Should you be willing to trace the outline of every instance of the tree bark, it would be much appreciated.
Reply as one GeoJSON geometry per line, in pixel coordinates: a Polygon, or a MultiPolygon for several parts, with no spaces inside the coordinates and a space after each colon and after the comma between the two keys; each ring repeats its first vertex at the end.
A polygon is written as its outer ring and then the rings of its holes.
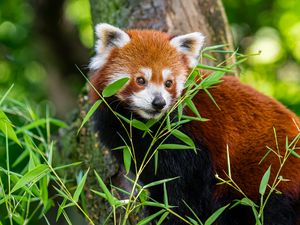
{"type": "MultiPolygon", "coordinates": [[[[232,50],[233,48],[232,38],[221,0],[134,0],[118,0],[114,1],[108,0],[90,0],[93,23],[106,22],[122,27],[129,28],[150,28],[168,32],[175,35],[189,32],[200,31],[206,36],[206,45],[221,44],[229,44],[226,48],[232,50]]],[[[84,171],[90,168],[89,178],[87,181],[86,190],[87,206],[90,217],[96,224],[103,224],[111,209],[105,201],[91,192],[91,189],[100,191],[101,190],[92,171],[95,170],[99,173],[103,180],[108,184],[113,176],[117,177],[118,166],[108,149],[104,148],[99,141],[100,139],[93,129],[93,123],[91,119],[77,137],[76,132],[89,107],[87,97],[84,92],[81,98],[80,96],[79,113],[74,115],[74,120],[70,129],[63,131],[62,137],[62,158],[67,158],[73,161],[83,161],[81,168],[84,171]]],[[[216,55],[219,59],[224,60],[225,55],[216,55]]],[[[132,224],[136,224],[139,217],[133,219],[132,224]]],[[[111,220],[110,222],[106,224],[112,224],[111,220]]]]}

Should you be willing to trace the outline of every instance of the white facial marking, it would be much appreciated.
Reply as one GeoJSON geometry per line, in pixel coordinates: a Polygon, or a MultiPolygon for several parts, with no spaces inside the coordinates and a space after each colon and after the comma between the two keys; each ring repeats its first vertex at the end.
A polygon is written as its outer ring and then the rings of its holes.
{"type": "Polygon", "coordinates": [[[154,118],[158,118],[162,116],[171,105],[172,101],[172,97],[169,92],[165,90],[164,85],[158,85],[152,84],[150,83],[144,90],[137,92],[134,93],[130,98],[130,99],[132,103],[132,109],[142,117],[147,119],[154,118]],[[158,112],[153,109],[152,102],[157,94],[161,95],[164,99],[166,101],[166,105],[162,110],[158,112]]]}
{"type": "Polygon", "coordinates": [[[153,69],[144,67],[139,70],[144,74],[144,75],[146,79],[147,80],[149,80],[147,81],[151,80],[152,74],[152,70],[153,69]]]}
{"type": "Polygon", "coordinates": [[[186,76],[184,75],[180,75],[176,77],[176,97],[179,97],[181,94],[184,88],[184,85],[186,80],[186,76]]]}
{"type": "Polygon", "coordinates": [[[162,72],[163,80],[166,81],[171,74],[171,70],[168,68],[166,68],[162,70],[162,72]]]}

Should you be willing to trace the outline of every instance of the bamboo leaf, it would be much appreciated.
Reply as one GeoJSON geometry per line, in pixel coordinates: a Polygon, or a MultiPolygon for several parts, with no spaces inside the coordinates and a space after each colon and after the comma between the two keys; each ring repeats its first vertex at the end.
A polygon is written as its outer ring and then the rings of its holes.
{"type": "Polygon", "coordinates": [[[1,109],[0,111],[0,130],[9,138],[15,142],[20,146],[21,146],[21,144],[18,139],[12,125],[10,121],[6,115],[1,109]]]}
{"type": "Polygon", "coordinates": [[[166,218],[169,214],[169,212],[164,212],[166,213],[163,213],[159,220],[158,219],[157,225],[161,225],[166,218]]]}
{"type": "Polygon", "coordinates": [[[138,129],[143,131],[147,131],[149,129],[147,125],[144,123],[136,119],[133,119],[132,122],[132,126],[138,129]]]}
{"type": "Polygon", "coordinates": [[[220,208],[216,211],[206,220],[204,225],[209,225],[213,224],[216,220],[223,212],[230,204],[227,204],[227,205],[220,208]]]}
{"type": "Polygon", "coordinates": [[[39,119],[22,127],[19,128],[16,133],[18,134],[28,130],[42,126],[48,123],[49,122],[59,127],[65,128],[69,126],[68,125],[62,121],[56,119],[50,118],[48,119],[39,119]]]}
{"type": "Polygon", "coordinates": [[[79,198],[80,195],[82,191],[86,181],[87,175],[89,171],[89,168],[81,179],[75,191],[73,196],[73,200],[76,202],[78,202],[79,198]]]}
{"type": "Polygon", "coordinates": [[[201,118],[200,114],[199,114],[198,110],[193,102],[190,98],[187,98],[185,101],[186,104],[197,117],[201,118]]]}
{"type": "Polygon", "coordinates": [[[112,83],[105,88],[102,92],[103,97],[109,97],[113,95],[119,91],[129,80],[131,78],[127,77],[123,77],[125,78],[122,78],[112,83]]]}
{"type": "Polygon", "coordinates": [[[123,149],[123,158],[124,164],[126,171],[127,175],[128,174],[130,169],[131,163],[131,155],[130,150],[128,146],[125,146],[123,149]]]}
{"type": "Polygon", "coordinates": [[[270,176],[271,166],[270,166],[265,173],[262,178],[259,189],[259,193],[262,195],[264,195],[265,192],[267,187],[270,176]]]}
{"type": "Polygon", "coordinates": [[[115,199],[108,189],[103,181],[96,171],[94,171],[95,174],[99,184],[101,188],[105,194],[107,199],[111,206],[114,206],[116,204],[116,200],[115,199]]]}
{"type": "Polygon", "coordinates": [[[180,140],[191,147],[195,150],[196,148],[194,143],[192,139],[187,135],[180,131],[176,129],[175,128],[172,132],[172,136],[173,135],[180,140]]]}
{"type": "Polygon", "coordinates": [[[193,149],[193,147],[179,144],[162,144],[157,148],[159,149],[163,150],[161,149],[177,150],[182,150],[193,149]]]}
{"type": "Polygon", "coordinates": [[[137,225],[143,225],[151,223],[149,222],[151,221],[166,211],[163,209],[159,211],[154,214],[151,215],[145,218],[140,221],[139,221],[137,225]]]}
{"type": "Polygon", "coordinates": [[[48,166],[44,164],[41,164],[37,166],[32,170],[31,170],[28,172],[20,179],[18,181],[12,189],[11,192],[14,192],[19,189],[28,184],[32,184],[31,185],[35,183],[47,174],[50,170],[48,166]]]}
{"type": "Polygon", "coordinates": [[[88,121],[97,109],[102,102],[102,100],[100,99],[96,101],[90,109],[84,118],[77,132],[78,135],[79,132],[87,121],[88,121]]]}
{"type": "Polygon", "coordinates": [[[198,68],[209,70],[215,71],[228,72],[232,72],[234,71],[225,68],[215,67],[202,64],[198,64],[197,67],[198,68]]]}
{"type": "Polygon", "coordinates": [[[148,184],[143,187],[145,189],[150,187],[159,185],[164,183],[169,182],[173,180],[180,178],[178,177],[173,177],[175,178],[171,178],[155,181],[148,184]]]}

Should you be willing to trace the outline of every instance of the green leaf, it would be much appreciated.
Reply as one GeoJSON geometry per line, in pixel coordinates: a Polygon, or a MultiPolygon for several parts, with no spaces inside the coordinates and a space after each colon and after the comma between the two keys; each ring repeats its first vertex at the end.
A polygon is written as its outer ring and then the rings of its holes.
{"type": "Polygon", "coordinates": [[[158,221],[156,225],[161,225],[162,223],[166,218],[169,214],[169,212],[165,212],[165,214],[164,212],[158,221]]]}
{"type": "Polygon", "coordinates": [[[11,192],[15,192],[17,190],[30,183],[31,185],[35,183],[43,177],[48,173],[49,173],[50,169],[47,165],[43,164],[40,164],[32,170],[31,170],[28,172],[19,180],[18,181],[12,189],[11,192]]]}
{"type": "Polygon", "coordinates": [[[223,212],[230,204],[227,204],[227,205],[220,208],[216,211],[206,220],[204,225],[210,225],[214,223],[215,221],[223,212]]]}
{"type": "Polygon", "coordinates": [[[78,135],[79,132],[87,121],[88,121],[97,109],[102,102],[102,100],[100,99],[96,101],[90,109],[84,118],[77,132],[78,135]]]}
{"type": "Polygon", "coordinates": [[[218,109],[221,110],[217,103],[213,97],[207,89],[204,89],[204,90],[206,93],[210,98],[218,109]]]}
{"type": "Polygon", "coordinates": [[[116,113],[118,117],[119,117],[127,123],[132,125],[134,127],[140,130],[146,131],[148,130],[148,126],[144,123],[136,119],[129,120],[129,119],[118,113],[116,113]]]}
{"type": "Polygon", "coordinates": [[[187,98],[185,101],[186,105],[190,108],[193,113],[200,118],[201,118],[200,114],[199,114],[198,110],[193,102],[190,98],[187,98]]]}
{"type": "Polygon", "coordinates": [[[265,173],[262,178],[259,189],[259,193],[262,195],[264,195],[265,192],[267,187],[270,176],[271,166],[270,166],[265,173]]]}
{"type": "Polygon", "coordinates": [[[289,149],[289,150],[293,156],[298,157],[296,158],[300,158],[300,155],[293,150],[294,149],[289,149]]]}
{"type": "Polygon", "coordinates": [[[183,115],[183,107],[182,103],[178,105],[178,120],[180,121],[183,115]]]}
{"type": "Polygon", "coordinates": [[[171,128],[171,124],[170,117],[171,116],[167,115],[166,126],[167,124],[167,128],[170,132],[171,128]]]}
{"type": "Polygon", "coordinates": [[[48,181],[47,177],[43,177],[39,182],[40,184],[41,198],[43,203],[44,209],[47,207],[48,203],[49,199],[50,201],[48,194],[48,181]]]}
{"type": "Polygon", "coordinates": [[[131,122],[133,127],[137,128],[138,129],[143,131],[147,131],[149,129],[148,126],[144,123],[136,119],[133,119],[131,122]]]}
{"type": "Polygon", "coordinates": [[[65,123],[59,120],[51,118],[47,119],[40,119],[33,122],[24,126],[19,128],[16,133],[18,134],[28,130],[42,126],[48,123],[49,122],[59,127],[65,128],[69,126],[65,123]]]}
{"type": "Polygon", "coordinates": [[[208,121],[209,119],[201,117],[195,117],[183,115],[182,118],[183,119],[192,120],[204,122],[208,121]]]}
{"type": "Polygon", "coordinates": [[[191,147],[195,150],[196,148],[194,143],[192,139],[187,135],[180,131],[176,129],[175,128],[172,132],[172,136],[173,135],[180,140],[191,147]]]}
{"type": "Polygon", "coordinates": [[[166,183],[163,183],[164,197],[164,204],[167,209],[169,205],[168,200],[168,195],[166,185],[166,183]]]}
{"type": "Polygon", "coordinates": [[[163,209],[159,211],[154,214],[151,215],[145,218],[140,221],[139,221],[137,225],[143,225],[151,223],[149,222],[151,221],[166,211],[163,209]]]}
{"type": "Polygon", "coordinates": [[[21,144],[18,139],[12,125],[10,121],[6,115],[1,109],[0,111],[0,130],[9,138],[15,142],[20,146],[21,146],[21,144]]]}
{"type": "Polygon", "coordinates": [[[169,150],[173,149],[180,150],[193,149],[193,147],[179,144],[162,144],[157,148],[160,149],[169,149],[169,150]]]}
{"type": "Polygon", "coordinates": [[[14,85],[13,83],[8,90],[3,94],[0,100],[0,105],[1,105],[12,89],[14,85]]]}
{"type": "Polygon", "coordinates": [[[216,71],[227,72],[231,73],[229,72],[233,72],[234,71],[224,68],[216,67],[200,64],[198,64],[197,67],[198,68],[209,70],[216,71]]]}
{"type": "Polygon", "coordinates": [[[107,199],[111,206],[114,206],[116,204],[116,200],[115,199],[108,189],[103,181],[96,171],[94,171],[95,174],[99,184],[101,188],[105,194],[107,199]]]}
{"type": "Polygon", "coordinates": [[[198,74],[198,71],[196,70],[194,70],[189,76],[184,85],[184,88],[186,88],[195,83],[195,80],[198,74]]]}
{"type": "Polygon", "coordinates": [[[173,177],[175,178],[171,178],[155,181],[148,184],[143,187],[145,189],[150,187],[159,185],[164,183],[169,182],[173,180],[180,178],[178,177],[173,177]]]}
{"type": "Polygon", "coordinates": [[[187,217],[192,224],[195,225],[199,225],[199,223],[197,221],[190,217],[187,217]]]}
{"type": "Polygon", "coordinates": [[[81,179],[75,191],[73,196],[73,200],[76,202],[78,202],[79,198],[80,195],[82,191],[86,181],[87,175],[89,171],[89,168],[81,179]]]}
{"type": "Polygon", "coordinates": [[[131,78],[127,77],[123,77],[125,78],[122,78],[112,83],[105,88],[102,92],[103,97],[109,97],[113,95],[119,91],[129,80],[131,78]]]}
{"type": "Polygon", "coordinates": [[[156,151],[154,155],[154,165],[155,167],[154,168],[155,172],[154,170],[156,176],[157,173],[158,165],[158,160],[159,154],[158,156],[158,151],[156,151]]]}
{"type": "Polygon", "coordinates": [[[59,204],[59,207],[57,211],[56,221],[58,221],[59,217],[61,216],[62,212],[64,209],[64,207],[66,203],[67,199],[65,198],[62,203],[63,204],[59,204]]]}
{"type": "Polygon", "coordinates": [[[131,166],[131,155],[130,150],[128,146],[125,146],[123,149],[123,158],[124,164],[126,171],[127,175],[128,174],[131,166]]]}
{"type": "Polygon", "coordinates": [[[222,48],[222,49],[227,46],[229,45],[227,44],[221,44],[219,45],[215,45],[206,47],[201,51],[203,52],[208,51],[212,51],[213,50],[222,48]]]}
{"type": "Polygon", "coordinates": [[[203,79],[199,85],[202,89],[206,89],[209,88],[214,85],[218,84],[222,82],[221,78],[223,77],[225,73],[220,71],[217,71],[208,76],[203,79]]]}

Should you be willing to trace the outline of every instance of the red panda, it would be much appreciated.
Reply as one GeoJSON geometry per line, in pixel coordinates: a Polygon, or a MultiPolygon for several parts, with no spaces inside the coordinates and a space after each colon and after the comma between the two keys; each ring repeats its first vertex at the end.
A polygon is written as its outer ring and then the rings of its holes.
{"type": "MultiPolygon", "coordinates": [[[[229,149],[232,178],[248,197],[259,203],[259,187],[262,176],[271,164],[271,171],[270,182],[274,179],[280,166],[278,156],[272,152],[259,164],[270,148],[285,152],[286,136],[290,142],[299,132],[300,122],[295,114],[290,111],[277,101],[258,92],[250,86],[241,83],[238,78],[230,76],[222,77],[222,82],[209,90],[211,94],[217,103],[220,109],[215,106],[211,99],[204,91],[200,91],[192,100],[203,117],[210,120],[205,122],[193,121],[182,126],[181,130],[190,136],[196,144],[198,153],[191,151],[175,151],[161,150],[158,163],[158,172],[154,174],[154,163],[147,166],[141,179],[146,183],[156,180],[179,176],[179,180],[174,180],[168,190],[170,205],[178,206],[175,211],[182,216],[192,216],[190,211],[183,202],[183,199],[197,214],[202,219],[207,219],[215,210],[233,200],[243,198],[240,194],[225,184],[218,186],[215,174],[222,177],[227,169],[226,145],[229,149]]],[[[96,46],[96,55],[91,59],[90,66],[92,72],[91,83],[99,93],[109,84],[123,77],[129,77],[128,83],[114,96],[108,99],[110,106],[121,114],[130,116],[131,112],[138,120],[159,119],[170,109],[182,93],[186,79],[190,71],[197,63],[197,59],[204,42],[204,36],[198,32],[172,37],[166,33],[152,30],[123,30],[107,24],[100,24],[95,27],[97,39],[96,46]]],[[[264,212],[264,224],[271,225],[293,225],[300,222],[300,160],[292,155],[284,165],[280,174],[285,179],[289,179],[289,182],[281,182],[277,188],[282,194],[272,194],[264,212]]],[[[95,116],[97,130],[100,134],[102,142],[110,148],[124,145],[122,138],[123,129],[115,117],[105,105],[101,105],[95,116]]],[[[255,224],[254,217],[249,207],[240,206],[226,211],[218,220],[218,224],[255,224]]],[[[142,160],[147,146],[151,141],[150,137],[144,137],[142,132],[138,130],[133,130],[133,139],[138,160],[142,160]]],[[[150,189],[151,197],[158,201],[163,201],[163,190],[159,187],[150,189]]],[[[165,224],[186,224],[178,218],[170,216],[165,224]]],[[[99,97],[92,87],[90,93],[91,100],[95,102],[99,97]]],[[[178,139],[169,137],[167,143],[178,143],[178,139]]],[[[192,113],[185,109],[185,114],[192,113]]]]}

